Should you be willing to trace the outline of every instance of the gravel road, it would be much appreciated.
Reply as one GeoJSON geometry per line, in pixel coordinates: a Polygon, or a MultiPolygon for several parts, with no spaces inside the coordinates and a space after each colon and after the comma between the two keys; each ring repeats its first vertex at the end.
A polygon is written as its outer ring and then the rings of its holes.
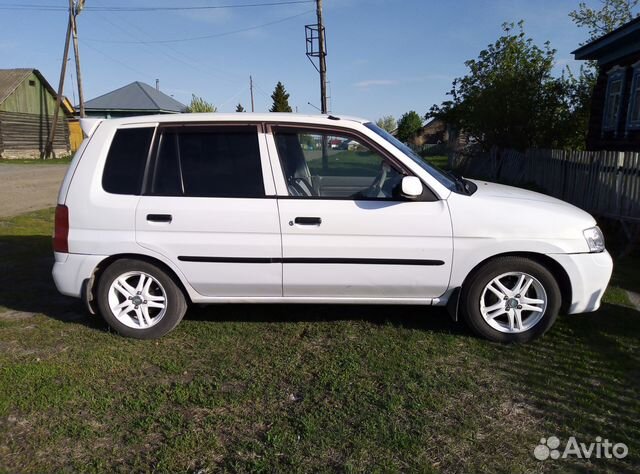
{"type": "Polygon", "coordinates": [[[26,164],[9,164],[1,163],[0,168],[0,217],[7,217],[40,209],[55,206],[59,188],[69,165],[53,164],[48,165],[26,164]]]}

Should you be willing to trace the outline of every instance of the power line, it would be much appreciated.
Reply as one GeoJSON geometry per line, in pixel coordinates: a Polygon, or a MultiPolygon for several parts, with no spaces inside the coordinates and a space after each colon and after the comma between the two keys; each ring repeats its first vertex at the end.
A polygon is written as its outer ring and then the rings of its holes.
{"type": "Polygon", "coordinates": [[[85,41],[116,44],[162,44],[195,41],[222,37],[249,31],[285,22],[289,20],[309,14],[313,12],[313,10],[309,10],[304,12],[269,22],[245,28],[219,33],[187,38],[178,38],[163,40],[147,40],[143,41],[111,40],[95,38],[84,38],[85,41]]]}
{"type": "MultiPolygon", "coordinates": [[[[155,7],[133,7],[127,6],[123,7],[117,6],[85,6],[84,11],[105,12],[146,12],[169,11],[209,10],[222,9],[245,8],[276,6],[282,6],[300,4],[313,3],[314,0],[286,0],[273,2],[221,5],[189,6],[163,7],[153,6],[155,7]]],[[[30,4],[9,3],[7,4],[0,4],[0,10],[27,10],[50,11],[68,11],[66,7],[54,5],[30,4]]]]}

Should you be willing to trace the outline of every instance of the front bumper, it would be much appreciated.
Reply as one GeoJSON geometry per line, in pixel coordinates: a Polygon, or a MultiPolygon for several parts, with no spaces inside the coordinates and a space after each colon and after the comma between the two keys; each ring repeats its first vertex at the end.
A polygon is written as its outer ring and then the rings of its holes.
{"type": "Polygon", "coordinates": [[[82,295],[82,290],[84,281],[90,279],[96,267],[106,256],[55,253],[55,261],[52,272],[53,278],[58,291],[64,295],[80,298],[82,295]]]}
{"type": "Polygon", "coordinates": [[[600,307],[601,299],[611,278],[613,267],[612,257],[605,251],[600,253],[560,254],[552,254],[548,255],[560,264],[566,271],[570,280],[572,297],[568,310],[569,314],[589,312],[595,311],[600,307]]]}

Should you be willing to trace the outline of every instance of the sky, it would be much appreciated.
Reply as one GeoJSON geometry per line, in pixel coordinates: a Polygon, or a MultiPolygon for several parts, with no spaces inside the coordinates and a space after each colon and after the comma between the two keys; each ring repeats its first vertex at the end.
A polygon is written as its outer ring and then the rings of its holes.
{"type": "MultiPolygon", "coordinates": [[[[315,3],[195,10],[145,11],[83,11],[78,18],[79,41],[85,101],[135,81],[142,81],[154,86],[157,78],[163,92],[186,104],[195,94],[216,105],[219,112],[233,112],[238,102],[250,110],[249,75],[253,75],[256,112],[267,111],[271,104],[270,95],[278,81],[282,81],[290,95],[290,105],[300,113],[316,113],[320,104],[319,75],[305,54],[305,25],[315,23],[315,3]]],[[[465,61],[476,57],[481,50],[500,36],[502,23],[524,20],[526,33],[540,45],[548,40],[557,51],[557,74],[567,65],[575,70],[580,66],[570,55],[586,38],[587,32],[574,26],[567,14],[579,4],[575,0],[324,0],[330,104],[331,113],[376,119],[389,114],[397,118],[412,109],[423,115],[434,103],[445,101],[453,79],[466,74],[465,61]]],[[[66,12],[44,8],[69,5],[65,0],[0,0],[0,68],[38,68],[57,90],[67,22],[66,12]],[[6,10],[1,7],[16,4],[43,6],[28,10],[6,10]]],[[[266,0],[86,0],[86,6],[100,7],[215,6],[270,2],[266,0]]],[[[66,77],[65,94],[77,104],[75,67],[71,59],[66,77]]]]}

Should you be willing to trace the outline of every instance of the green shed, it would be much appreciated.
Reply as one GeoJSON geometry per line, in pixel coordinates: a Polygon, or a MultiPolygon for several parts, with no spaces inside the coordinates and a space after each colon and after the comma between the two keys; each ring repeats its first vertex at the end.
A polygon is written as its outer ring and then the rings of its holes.
{"type": "MultiPolygon", "coordinates": [[[[0,69],[0,158],[40,158],[44,153],[45,147],[51,126],[56,103],[56,92],[37,69],[0,69]]],[[[63,155],[70,152],[68,117],[72,111],[66,99],[60,112],[57,130],[53,148],[55,155],[63,155]]]]}

